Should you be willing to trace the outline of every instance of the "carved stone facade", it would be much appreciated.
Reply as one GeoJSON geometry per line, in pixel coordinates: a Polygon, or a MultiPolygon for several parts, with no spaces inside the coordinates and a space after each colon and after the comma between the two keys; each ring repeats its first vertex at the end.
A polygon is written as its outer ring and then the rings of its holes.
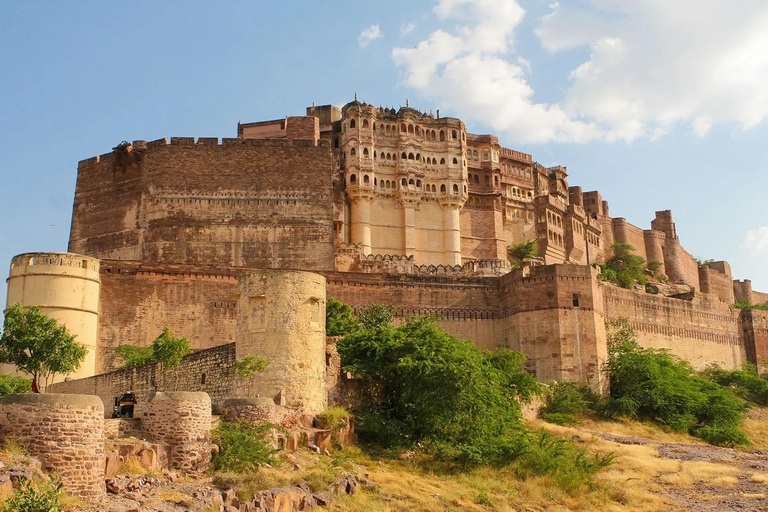
{"type": "MultiPolygon", "coordinates": [[[[313,410],[321,407],[322,341],[303,348],[244,328],[258,324],[259,302],[274,300],[273,317],[302,323],[297,333],[315,323],[320,336],[322,316],[313,321],[314,307],[332,296],[360,309],[374,303],[392,305],[398,315],[435,314],[444,328],[485,348],[509,347],[527,353],[529,369],[542,379],[575,378],[601,388],[600,366],[606,354],[603,320],[628,316],[644,345],[667,348],[700,367],[712,361],[732,368],[768,353],[763,318],[731,309],[733,301],[767,302],[768,295],[753,291],[748,281],[734,283],[726,261],[701,266],[681,246],[670,211],[658,211],[648,230],[611,216],[601,193],[569,185],[566,167],[543,167],[529,155],[500,145],[497,136],[470,134],[460,119],[422,113],[410,107],[393,110],[354,101],[340,108],[328,105],[308,108],[305,116],[238,125],[237,139],[179,137],[129,144],[79,163],[69,250],[99,260],[98,328],[95,337],[95,372],[116,370],[115,347],[127,343],[148,344],[166,326],[192,340],[195,351],[234,344],[239,358],[247,345],[277,361],[262,396],[278,395],[313,410]],[[592,263],[606,261],[613,243],[629,243],[643,259],[658,261],[659,269],[688,294],[662,297],[635,290],[621,290],[598,282],[592,263]],[[285,286],[256,286],[273,270],[314,272],[326,284],[311,293],[283,275],[285,286]],[[510,272],[506,247],[538,237],[538,265],[510,272]],[[304,379],[297,391],[281,393],[279,373],[304,379]],[[307,301],[298,305],[286,299],[296,284],[307,301]],[[306,382],[316,382],[317,396],[304,395],[306,382]]],[[[68,383],[66,389],[79,389],[107,379],[99,376],[86,384],[68,383]]]]}

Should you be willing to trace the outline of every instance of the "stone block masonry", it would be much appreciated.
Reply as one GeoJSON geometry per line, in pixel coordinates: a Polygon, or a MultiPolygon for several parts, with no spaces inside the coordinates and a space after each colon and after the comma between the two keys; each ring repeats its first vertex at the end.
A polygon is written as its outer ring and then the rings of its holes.
{"type": "Polygon", "coordinates": [[[97,396],[57,394],[8,395],[0,401],[0,441],[10,438],[24,446],[30,454],[41,461],[43,470],[59,477],[66,491],[77,497],[91,501],[99,501],[105,493],[104,472],[104,406],[97,396]]]}
{"type": "Polygon", "coordinates": [[[167,444],[169,452],[169,463],[172,468],[188,474],[199,474],[204,472],[210,464],[211,448],[210,436],[211,424],[211,399],[206,393],[194,392],[159,392],[150,395],[142,413],[142,428],[153,436],[155,440],[167,444]]]}
{"type": "Polygon", "coordinates": [[[134,416],[139,417],[146,403],[146,397],[155,390],[176,391],[200,391],[208,394],[217,411],[224,399],[230,396],[234,387],[234,373],[232,365],[235,358],[235,347],[233,343],[193,353],[184,357],[176,368],[163,372],[161,363],[155,363],[93,376],[88,378],[57,383],[50,387],[51,393],[78,393],[98,395],[107,407],[104,413],[109,417],[111,413],[114,395],[121,392],[132,391],[136,394],[138,401],[134,416]]]}

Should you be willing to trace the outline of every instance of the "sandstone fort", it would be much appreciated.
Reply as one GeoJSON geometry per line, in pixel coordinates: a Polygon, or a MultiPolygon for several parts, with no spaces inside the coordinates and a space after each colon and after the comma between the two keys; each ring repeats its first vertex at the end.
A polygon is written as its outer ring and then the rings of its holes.
{"type": "Polygon", "coordinates": [[[601,365],[607,354],[604,321],[627,317],[643,346],[668,349],[700,368],[714,362],[729,369],[768,358],[768,312],[731,307],[738,300],[765,304],[768,295],[752,291],[750,281],[733,281],[727,261],[700,265],[682,246],[670,211],[657,211],[649,226],[639,227],[611,214],[600,193],[569,185],[566,167],[543,167],[527,154],[503,147],[496,136],[471,134],[460,119],[422,113],[412,108],[379,108],[356,100],[343,106],[309,106],[306,115],[237,125],[237,138],[180,137],[120,144],[110,152],[79,162],[68,253],[27,253],[11,260],[7,302],[38,306],[67,325],[90,350],[78,373],[53,386],[54,391],[100,395],[106,404],[116,392],[131,389],[138,393],[164,389],[208,393],[214,403],[233,394],[232,360],[256,352],[271,361],[259,382],[260,393],[291,407],[318,412],[338,395],[338,358],[325,339],[325,302],[330,296],[360,309],[375,303],[394,306],[397,315],[437,315],[443,328],[484,348],[507,347],[527,354],[527,368],[541,380],[572,379],[603,388],[601,365]],[[614,243],[630,243],[638,256],[658,262],[671,283],[657,294],[602,283],[593,264],[606,261],[614,243]],[[153,366],[121,371],[114,351],[121,344],[149,344],[165,326],[191,340],[194,352],[173,372],[163,373],[153,366]],[[539,259],[513,271],[507,259],[507,246],[538,237],[539,259]]]}

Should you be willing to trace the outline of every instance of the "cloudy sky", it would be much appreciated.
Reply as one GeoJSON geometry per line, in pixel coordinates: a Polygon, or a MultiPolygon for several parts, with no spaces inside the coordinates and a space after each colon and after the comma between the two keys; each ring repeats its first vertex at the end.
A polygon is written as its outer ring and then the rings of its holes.
{"type": "Polygon", "coordinates": [[[0,270],[4,274],[14,253],[66,249],[78,160],[110,151],[119,141],[177,136],[235,136],[237,123],[301,115],[310,103],[344,105],[358,92],[361,101],[398,108],[409,99],[411,107],[462,118],[473,133],[497,133],[505,146],[531,153],[540,164],[568,166],[570,184],[600,190],[611,206],[611,213],[646,229],[656,210],[672,209],[683,246],[700,259],[728,259],[737,278],[751,278],[756,289],[768,291],[768,210],[765,206],[768,177],[768,5],[764,0],[549,0],[334,1],[330,2],[128,2],[4,2],[0,9],[0,270]]]}

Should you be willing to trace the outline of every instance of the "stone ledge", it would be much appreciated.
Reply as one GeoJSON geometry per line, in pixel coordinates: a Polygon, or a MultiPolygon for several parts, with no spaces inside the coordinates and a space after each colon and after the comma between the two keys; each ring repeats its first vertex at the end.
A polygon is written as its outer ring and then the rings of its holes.
{"type": "Polygon", "coordinates": [[[147,402],[151,402],[157,400],[183,401],[204,402],[211,402],[210,396],[204,392],[165,391],[163,392],[158,392],[150,393],[147,398],[147,402]]]}
{"type": "Polygon", "coordinates": [[[52,393],[42,394],[28,393],[26,394],[12,394],[0,399],[0,405],[23,404],[67,405],[76,406],[89,406],[98,407],[104,410],[102,399],[95,395],[73,394],[60,394],[52,393]]]}

